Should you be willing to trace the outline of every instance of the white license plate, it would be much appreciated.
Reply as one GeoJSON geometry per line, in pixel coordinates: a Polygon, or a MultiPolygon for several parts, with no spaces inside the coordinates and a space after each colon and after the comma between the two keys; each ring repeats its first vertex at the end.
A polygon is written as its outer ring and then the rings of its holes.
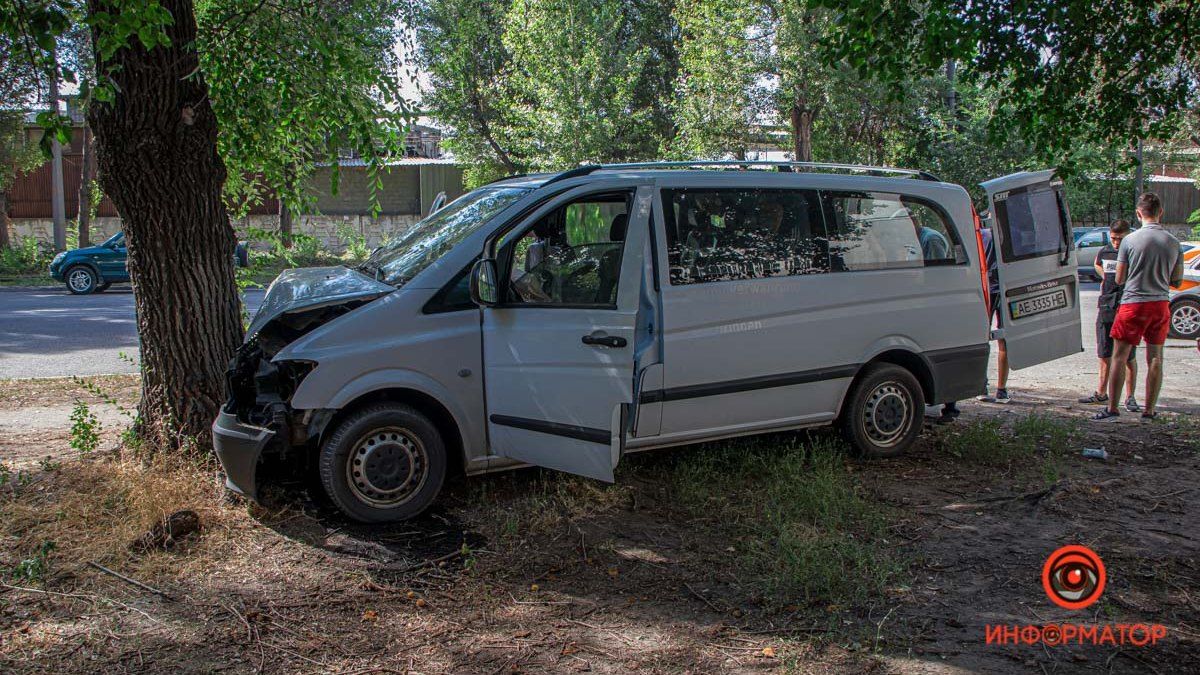
{"type": "Polygon", "coordinates": [[[1013,319],[1023,318],[1029,316],[1067,307],[1068,303],[1067,294],[1065,290],[1060,289],[1053,292],[1010,302],[1010,312],[1013,319]]]}

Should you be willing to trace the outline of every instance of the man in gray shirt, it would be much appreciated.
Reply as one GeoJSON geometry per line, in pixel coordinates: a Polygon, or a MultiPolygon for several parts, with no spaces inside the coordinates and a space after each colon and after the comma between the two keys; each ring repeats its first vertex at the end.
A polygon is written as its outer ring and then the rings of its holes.
{"type": "MultiPolygon", "coordinates": [[[[1125,286],[1111,334],[1114,339],[1113,363],[1124,363],[1133,348],[1145,338],[1147,366],[1144,418],[1153,418],[1163,376],[1163,348],[1169,328],[1169,288],[1179,286],[1183,276],[1182,256],[1178,240],[1159,225],[1163,208],[1157,195],[1147,192],[1139,198],[1136,211],[1143,227],[1124,238],[1118,252],[1116,271],[1116,282],[1125,286]]],[[[1097,420],[1117,417],[1120,413],[1115,405],[1125,380],[1125,368],[1116,368],[1111,372],[1108,385],[1109,407],[1094,416],[1097,420]]]]}

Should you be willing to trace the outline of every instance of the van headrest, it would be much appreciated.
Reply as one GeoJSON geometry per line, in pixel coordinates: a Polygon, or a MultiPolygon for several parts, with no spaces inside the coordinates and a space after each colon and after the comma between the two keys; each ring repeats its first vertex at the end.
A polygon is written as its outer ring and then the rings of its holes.
{"type": "Polygon", "coordinates": [[[619,214],[613,218],[610,227],[610,241],[616,242],[620,241],[624,241],[626,235],[628,220],[628,214],[619,214]]]}

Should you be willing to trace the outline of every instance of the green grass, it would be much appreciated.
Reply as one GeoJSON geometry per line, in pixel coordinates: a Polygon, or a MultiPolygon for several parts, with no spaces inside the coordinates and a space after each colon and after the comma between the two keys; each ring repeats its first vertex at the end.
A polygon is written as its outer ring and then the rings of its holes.
{"type": "Polygon", "coordinates": [[[801,602],[824,605],[845,605],[861,603],[878,594],[902,572],[903,565],[878,544],[884,535],[887,519],[882,507],[863,495],[847,466],[842,443],[826,439],[807,444],[801,437],[772,436],[701,447],[681,459],[669,479],[680,504],[698,516],[718,520],[739,542],[734,555],[739,565],[764,584],[776,603],[801,602]]]}
{"type": "MultiPolygon", "coordinates": [[[[1003,421],[996,419],[975,420],[946,430],[938,439],[943,449],[956,457],[968,462],[985,465],[1006,465],[1018,460],[1030,460],[1040,451],[1058,452],[1068,447],[1078,428],[1078,423],[1072,420],[1064,420],[1035,412],[1015,420],[1006,426],[1003,421]]],[[[1049,476],[1058,472],[1058,467],[1042,463],[1043,474],[1049,476]]]]}
{"type": "Polygon", "coordinates": [[[28,274],[14,275],[0,274],[0,287],[31,287],[54,286],[62,285],[62,283],[45,274],[28,274]]]}

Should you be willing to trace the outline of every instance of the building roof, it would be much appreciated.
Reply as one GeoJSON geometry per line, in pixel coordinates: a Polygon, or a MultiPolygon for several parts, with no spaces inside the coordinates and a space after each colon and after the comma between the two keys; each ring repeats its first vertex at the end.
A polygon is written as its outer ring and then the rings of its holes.
{"type": "MultiPolygon", "coordinates": [[[[455,163],[452,159],[444,158],[412,157],[393,157],[384,162],[384,166],[414,166],[437,165],[454,165],[455,163]]],[[[356,157],[339,159],[338,166],[345,167],[366,167],[369,163],[365,159],[356,157]]]]}

